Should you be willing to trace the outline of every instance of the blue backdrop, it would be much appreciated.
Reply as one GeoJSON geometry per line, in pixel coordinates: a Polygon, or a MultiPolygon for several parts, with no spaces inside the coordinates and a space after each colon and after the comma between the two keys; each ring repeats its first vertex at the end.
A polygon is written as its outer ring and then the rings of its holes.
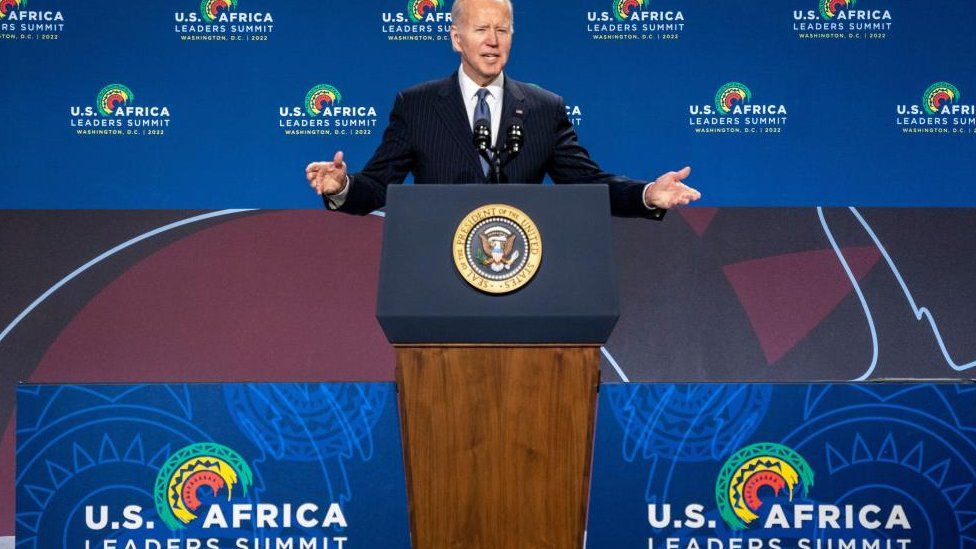
{"type": "MultiPolygon", "coordinates": [[[[569,0],[558,3],[522,0],[515,7],[515,43],[507,74],[562,94],[584,145],[610,171],[646,178],[689,164],[706,205],[842,205],[919,206],[976,205],[976,145],[972,59],[976,51],[976,3],[960,1],[837,0],[822,14],[816,0],[789,0],[763,5],[681,0],[641,0],[618,22],[613,0],[569,0]],[[716,95],[733,109],[727,115],[716,108],[716,95]],[[925,97],[944,110],[928,115],[925,97]]],[[[455,71],[459,61],[445,39],[450,2],[441,2],[418,23],[411,22],[409,0],[379,0],[374,2],[235,0],[178,0],[129,6],[107,1],[20,0],[0,21],[4,67],[0,110],[8,135],[0,208],[144,208],[315,207],[321,204],[302,179],[305,164],[344,149],[352,169],[361,168],[379,142],[396,90],[455,71]],[[336,106],[352,110],[311,115],[305,98],[318,84],[332,87],[336,106]],[[110,85],[124,92],[108,100],[112,115],[98,112],[99,93],[110,85]],[[79,134],[121,128],[123,135],[79,134]],[[217,4],[214,23],[201,14],[217,4]],[[317,131],[311,135],[288,135],[293,129],[317,131]],[[112,120],[121,127],[91,126],[112,120]]]]}

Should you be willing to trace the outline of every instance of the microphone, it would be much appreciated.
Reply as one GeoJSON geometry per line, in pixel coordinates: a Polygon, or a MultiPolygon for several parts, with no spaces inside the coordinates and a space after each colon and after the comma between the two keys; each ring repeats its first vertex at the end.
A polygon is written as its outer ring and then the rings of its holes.
{"type": "Polygon", "coordinates": [[[517,156],[521,150],[524,140],[524,134],[521,117],[511,117],[508,123],[508,127],[505,146],[508,153],[511,157],[517,156]]]}
{"type": "Polygon", "coordinates": [[[491,146],[491,129],[489,121],[483,117],[474,122],[473,137],[473,142],[479,153],[487,153],[491,146]]]}
{"type": "Polygon", "coordinates": [[[492,145],[490,122],[484,118],[479,118],[474,122],[473,137],[473,142],[479,154],[487,164],[489,168],[486,178],[487,182],[493,182],[497,183],[496,166],[497,155],[492,145]]]}

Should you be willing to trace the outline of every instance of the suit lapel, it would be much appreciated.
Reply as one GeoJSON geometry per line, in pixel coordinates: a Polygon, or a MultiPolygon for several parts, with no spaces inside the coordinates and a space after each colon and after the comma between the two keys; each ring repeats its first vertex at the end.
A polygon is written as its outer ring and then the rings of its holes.
{"type": "Polygon", "coordinates": [[[473,136],[470,124],[467,119],[465,106],[461,95],[457,72],[443,81],[439,93],[439,99],[440,103],[435,110],[442,120],[448,132],[458,143],[462,151],[466,151],[465,156],[467,162],[477,169],[477,173],[481,173],[482,169],[479,156],[473,144],[473,136]]]}
{"type": "Polygon", "coordinates": [[[517,110],[519,111],[519,118],[523,117],[525,112],[524,103],[525,96],[520,87],[520,84],[506,75],[504,79],[504,93],[503,97],[501,122],[498,134],[495,137],[495,143],[496,147],[504,144],[503,134],[507,133],[507,127],[508,121],[514,117],[517,110]]]}

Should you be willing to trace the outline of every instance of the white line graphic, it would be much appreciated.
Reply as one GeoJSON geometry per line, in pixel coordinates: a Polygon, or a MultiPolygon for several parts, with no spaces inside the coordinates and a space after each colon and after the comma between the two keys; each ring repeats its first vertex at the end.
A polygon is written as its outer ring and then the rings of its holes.
{"type": "Polygon", "coordinates": [[[221,216],[250,211],[254,209],[227,209],[199,215],[165,225],[135,237],[116,246],[106,251],[82,265],[53,285],[36,299],[13,320],[0,334],[0,342],[29,314],[44,301],[59,289],[72,280],[96,264],[120,251],[149,238],[176,228],[196,222],[221,216]]]}
{"type": "MultiPolygon", "coordinates": [[[[881,254],[898,283],[906,298],[916,320],[921,321],[926,320],[934,336],[946,363],[955,371],[960,372],[976,367],[976,360],[961,364],[956,362],[949,352],[945,344],[944,339],[931,311],[924,307],[918,305],[900,271],[875,232],[855,207],[848,208],[870,237],[881,254]]],[[[865,373],[854,380],[861,381],[868,378],[874,373],[878,359],[878,343],[876,329],[872,315],[858,283],[852,273],[841,251],[827,225],[822,208],[818,207],[817,212],[828,239],[850,280],[860,300],[868,322],[872,338],[872,358],[871,363],[865,373]]]]}

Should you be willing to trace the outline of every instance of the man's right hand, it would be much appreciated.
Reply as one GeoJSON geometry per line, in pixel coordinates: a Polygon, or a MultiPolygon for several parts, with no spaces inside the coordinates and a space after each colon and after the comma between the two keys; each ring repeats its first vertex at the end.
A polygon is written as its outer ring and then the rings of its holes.
{"type": "Polygon", "coordinates": [[[343,159],[343,151],[337,151],[332,162],[312,162],[306,168],[306,176],[311,187],[320,195],[334,195],[344,190],[347,180],[347,174],[346,165],[343,159]]]}

